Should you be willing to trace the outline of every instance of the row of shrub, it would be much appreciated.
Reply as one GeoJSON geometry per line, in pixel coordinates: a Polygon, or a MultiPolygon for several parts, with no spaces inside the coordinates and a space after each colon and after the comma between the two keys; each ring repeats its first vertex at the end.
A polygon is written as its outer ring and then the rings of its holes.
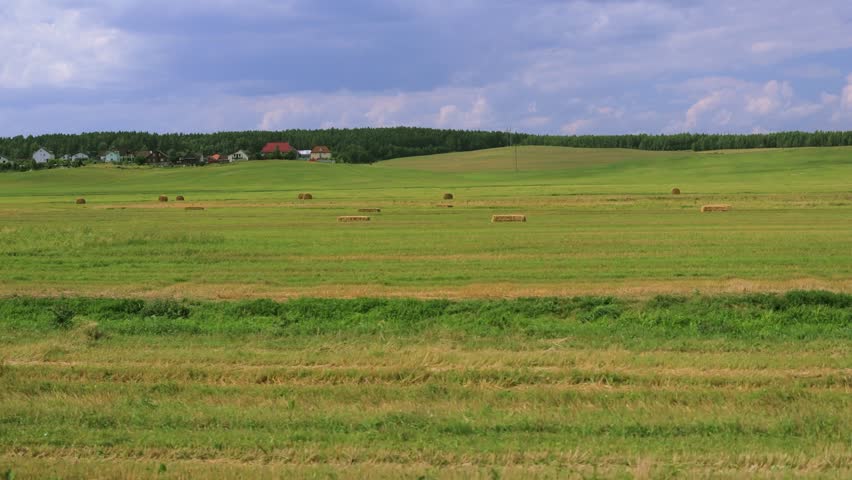
{"type": "Polygon", "coordinates": [[[658,296],[644,302],[610,297],[530,298],[507,300],[467,300],[463,301],[365,298],[361,299],[326,299],[306,298],[280,302],[265,299],[233,302],[207,302],[170,300],[12,297],[0,300],[0,331],[47,331],[59,328],[70,328],[79,323],[95,321],[106,331],[124,334],[160,334],[369,335],[381,334],[416,335],[428,332],[473,336],[516,335],[541,338],[557,338],[593,332],[627,338],[631,335],[673,337],[717,336],[743,338],[852,338],[852,295],[822,291],[794,291],[782,295],[768,294],[704,296],[658,296]]]}

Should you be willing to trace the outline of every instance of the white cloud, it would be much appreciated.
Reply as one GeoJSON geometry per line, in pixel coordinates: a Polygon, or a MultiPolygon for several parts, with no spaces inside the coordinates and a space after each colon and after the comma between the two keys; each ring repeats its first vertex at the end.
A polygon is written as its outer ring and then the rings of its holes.
{"type": "Polygon", "coordinates": [[[852,110],[852,73],[847,78],[847,85],[843,88],[841,96],[841,105],[843,109],[848,110],[852,110]]]}
{"type": "Polygon", "coordinates": [[[3,26],[0,30],[0,88],[63,87],[90,88],[105,84],[116,83],[136,64],[141,53],[141,40],[125,32],[99,23],[90,10],[57,6],[56,2],[40,0],[4,0],[0,10],[3,26]]]}
{"type": "Polygon", "coordinates": [[[307,125],[322,125],[328,127],[337,127],[415,125],[460,129],[501,128],[493,122],[491,107],[482,89],[439,89],[425,92],[361,94],[342,92],[332,94],[312,93],[266,97],[255,101],[252,108],[260,114],[261,118],[258,128],[268,130],[303,127],[307,125]]]}
{"type": "MultiPolygon", "coordinates": [[[[671,2],[659,0],[630,0],[610,2],[592,2],[576,1],[548,4],[531,16],[522,16],[517,21],[516,31],[538,40],[541,47],[520,54],[526,65],[523,71],[523,83],[546,92],[570,90],[604,81],[610,83],[616,79],[626,82],[651,79],[661,74],[713,72],[771,64],[798,56],[852,48],[852,35],[848,34],[852,12],[852,2],[823,2],[815,4],[793,0],[724,0],[696,2],[671,2]]],[[[823,76],[831,72],[826,66],[817,71],[813,68],[805,74],[823,76]]]]}
{"type": "Polygon", "coordinates": [[[683,125],[683,130],[693,130],[698,126],[700,118],[702,117],[704,113],[715,109],[722,103],[723,97],[723,93],[718,91],[710,94],[694,103],[687,111],[685,117],[685,121],[683,125]]]}
{"type": "Polygon", "coordinates": [[[771,122],[774,130],[784,129],[784,122],[799,122],[824,111],[837,101],[837,96],[823,93],[820,102],[811,102],[796,98],[792,85],[787,81],[771,80],[763,84],[759,84],[728,78],[711,77],[703,79],[692,79],[681,85],[668,86],[662,90],[697,96],[697,100],[686,110],[682,121],[673,122],[663,130],[668,133],[683,131],[749,131],[756,125],[771,122]]]}
{"type": "Polygon", "coordinates": [[[757,95],[746,95],[746,111],[760,115],[767,115],[775,112],[784,107],[789,107],[793,94],[792,88],[788,82],[779,82],[775,80],[770,80],[763,88],[761,93],[757,95]]]}

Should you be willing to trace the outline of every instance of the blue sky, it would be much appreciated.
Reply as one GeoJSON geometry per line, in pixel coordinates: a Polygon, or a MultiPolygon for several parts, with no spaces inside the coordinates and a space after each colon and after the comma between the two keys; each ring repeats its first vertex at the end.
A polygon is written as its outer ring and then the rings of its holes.
{"type": "Polygon", "coordinates": [[[412,125],[445,128],[513,130],[560,134],[671,133],[684,131],[745,133],[797,129],[852,130],[852,3],[847,0],[794,1],[782,0],[652,0],[624,1],[463,0],[1,0],[0,15],[0,136],[103,130],[141,130],[165,132],[412,125]]]}

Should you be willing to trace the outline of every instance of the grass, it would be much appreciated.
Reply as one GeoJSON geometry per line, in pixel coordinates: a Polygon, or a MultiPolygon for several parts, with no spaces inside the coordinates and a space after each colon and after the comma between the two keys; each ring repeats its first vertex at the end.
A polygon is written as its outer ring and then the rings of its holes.
{"type": "Polygon", "coordinates": [[[0,175],[0,478],[587,478],[788,478],[793,476],[847,478],[852,474],[852,353],[852,227],[852,148],[691,153],[521,147],[515,172],[513,149],[394,160],[369,166],[260,162],[204,168],[145,169],[104,166],[0,175]],[[339,224],[336,217],[356,214],[359,208],[381,208],[368,224],[339,224]],[[526,214],[525,224],[491,224],[491,214],[526,214]],[[730,213],[700,214],[701,204],[730,203],[730,213]],[[186,195],[187,202],[157,203],[158,195],[186,195]],[[316,199],[296,200],[306,190],[316,199]]]}
{"type": "Polygon", "coordinates": [[[520,173],[502,167],[514,158],[511,149],[395,160],[368,166],[310,164],[303,162],[256,162],[198,169],[120,169],[109,166],[0,175],[0,256],[4,264],[0,295],[177,296],[209,299],[384,296],[448,298],[607,294],[646,296],[663,293],[781,291],[797,288],[850,291],[852,230],[846,220],[852,213],[850,148],[802,149],[723,153],[653,152],[525,147],[519,149],[520,173]],[[367,207],[382,208],[368,225],[342,225],[335,218],[367,207]],[[491,214],[524,213],[530,221],[522,225],[491,225],[491,214]],[[698,214],[701,204],[730,203],[734,211],[718,214],[698,214]],[[186,195],[188,202],[158,204],[159,194],[186,195]],[[455,194],[454,209],[435,208],[447,190],[455,194]],[[316,200],[297,201],[297,193],[311,190],[316,200]],[[87,206],[73,205],[79,195],[88,199],[87,206]],[[670,196],[673,185],[683,189],[684,195],[670,196]],[[204,206],[204,211],[186,211],[187,206],[204,206]]]}
{"type": "Polygon", "coordinates": [[[0,301],[0,334],[3,357],[0,379],[0,467],[25,477],[58,474],[64,478],[114,477],[131,478],[343,476],[497,478],[629,476],[816,476],[842,478],[850,473],[850,361],[852,296],[825,292],[791,292],[784,295],[662,296],[643,301],[605,297],[446,301],[386,299],[211,302],[162,300],[13,298],[0,301]],[[55,325],[56,312],[73,311],[71,327],[55,325]]]}

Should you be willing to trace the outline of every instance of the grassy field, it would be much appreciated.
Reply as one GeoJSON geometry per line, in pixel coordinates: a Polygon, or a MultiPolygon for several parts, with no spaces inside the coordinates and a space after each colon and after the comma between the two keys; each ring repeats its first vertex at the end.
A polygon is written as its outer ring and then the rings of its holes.
{"type": "Polygon", "coordinates": [[[850,477],[852,465],[852,148],[835,148],[691,153],[522,147],[516,152],[506,149],[394,160],[372,165],[328,165],[276,161],[198,168],[153,169],[104,166],[0,175],[0,474],[10,478],[732,478],[850,477]],[[335,218],[367,207],[382,208],[367,224],[340,224],[335,218]],[[527,223],[491,224],[491,214],[527,214],[527,223]],[[701,204],[730,203],[731,212],[701,214],[701,204]],[[312,192],[314,201],[297,201],[298,192],[312,192]]]}
{"type": "Polygon", "coordinates": [[[852,475],[852,352],[852,295],[794,291],[785,295],[657,297],[644,301],[600,297],[449,301],[300,299],[282,304],[264,300],[222,303],[96,299],[8,299],[0,301],[0,469],[23,478],[293,478],[416,478],[713,477],[786,478],[790,475],[841,478],[852,475]]]}
{"type": "Polygon", "coordinates": [[[121,169],[108,166],[0,175],[0,256],[3,260],[0,294],[48,295],[163,296],[234,299],[249,297],[289,298],[297,296],[497,297],[613,293],[635,297],[664,293],[809,289],[852,290],[852,189],[852,148],[772,150],[748,152],[677,153],[525,147],[519,149],[519,172],[513,172],[514,152],[507,149],[395,160],[368,166],[306,164],[302,162],[257,162],[219,167],[163,169],[121,169]],[[337,224],[336,216],[356,214],[360,207],[382,208],[369,224],[337,224]],[[520,212],[529,216],[526,224],[490,224],[491,214],[520,212]],[[720,214],[699,214],[701,204],[730,203],[734,210],[720,214]],[[186,195],[188,202],[156,203],[160,195],[186,195]],[[312,192],[314,201],[298,202],[298,192],[312,192]],[[442,202],[443,192],[454,192],[456,201],[442,202]],[[73,205],[79,195],[89,200],[86,206],[73,205]],[[679,197],[668,194],[674,186],[684,191],[679,197]],[[205,207],[204,211],[185,211],[187,205],[205,207]],[[452,210],[435,206],[452,202],[452,210]]]}

